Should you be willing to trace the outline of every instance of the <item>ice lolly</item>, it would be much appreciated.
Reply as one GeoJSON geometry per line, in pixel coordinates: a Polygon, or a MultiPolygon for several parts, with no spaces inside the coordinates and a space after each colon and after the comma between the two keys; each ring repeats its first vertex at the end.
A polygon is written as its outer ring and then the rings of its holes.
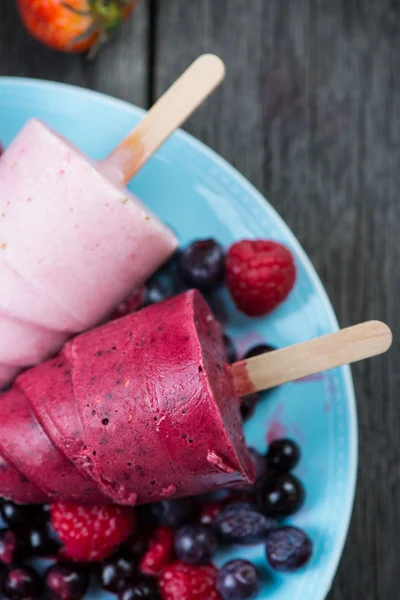
{"type": "Polygon", "coordinates": [[[29,481],[2,456],[0,454],[0,484],[2,496],[5,498],[13,498],[17,504],[44,504],[48,497],[29,481]]]}
{"type": "Polygon", "coordinates": [[[0,322],[0,364],[21,367],[38,362],[55,348],[59,347],[69,334],[89,328],[104,317],[135,285],[139,285],[170,256],[177,246],[175,237],[142,203],[126,190],[105,178],[97,168],[75,148],[39,121],[33,120],[27,124],[0,160],[0,257],[1,261],[0,322]]]}
{"type": "Polygon", "coordinates": [[[82,334],[67,343],[58,356],[21,374],[10,390],[0,396],[0,495],[18,502],[31,502],[39,496],[50,499],[61,498],[71,501],[135,505],[249,483],[254,479],[254,466],[245,445],[239,410],[239,396],[384,352],[391,346],[392,334],[385,324],[373,321],[228,366],[220,327],[200,292],[190,291],[82,334]]]}
{"type": "Polygon", "coordinates": [[[63,137],[36,119],[29,121],[2,156],[0,163],[0,389],[9,383],[18,370],[37,363],[58,351],[64,341],[74,333],[86,330],[104,319],[125,296],[145,281],[177,248],[177,240],[174,234],[146,207],[123,186],[168,136],[223,79],[223,64],[217,57],[205,56],[199,58],[156,104],[139,125],[104,162],[96,163],[85,156],[63,137]]]}
{"type": "MultiPolygon", "coordinates": [[[[0,453],[35,486],[51,499],[63,497],[82,502],[93,502],[94,486],[97,490],[96,502],[114,502],[131,505],[205,492],[251,482],[254,478],[254,467],[246,448],[232,375],[225,361],[225,350],[219,326],[199,291],[191,291],[78,336],[67,344],[58,357],[20,374],[11,390],[0,397],[0,453]]],[[[17,501],[22,494],[17,480],[14,491],[3,484],[0,471],[0,494],[17,501]]]]}

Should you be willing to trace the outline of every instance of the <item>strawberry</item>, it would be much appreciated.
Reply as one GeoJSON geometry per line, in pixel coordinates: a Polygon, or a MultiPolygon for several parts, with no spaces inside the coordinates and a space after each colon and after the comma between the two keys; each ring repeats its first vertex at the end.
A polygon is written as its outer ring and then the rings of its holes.
{"type": "Polygon", "coordinates": [[[196,566],[188,565],[180,561],[176,561],[165,568],[158,580],[162,598],[164,600],[221,600],[221,597],[216,588],[216,580],[217,570],[213,565],[201,566],[196,566]]]}
{"type": "Polygon", "coordinates": [[[83,562],[88,562],[101,560],[113,553],[115,549],[133,533],[135,526],[135,517],[134,512],[131,508],[111,505],[105,506],[75,505],[60,502],[52,504],[50,508],[51,524],[63,544],[62,554],[68,558],[83,562]]]}
{"type": "Polygon", "coordinates": [[[287,298],[294,285],[296,277],[296,268],[292,254],[286,247],[276,242],[268,240],[243,240],[232,245],[228,252],[226,260],[226,279],[229,290],[239,310],[249,316],[262,316],[272,311],[287,298]]]}
{"type": "Polygon", "coordinates": [[[115,31],[122,21],[126,20],[135,8],[137,0],[17,0],[17,4],[23,23],[30,34],[44,44],[56,50],[77,53],[86,52],[90,50],[94,53],[103,42],[115,31]]]}
{"type": "Polygon", "coordinates": [[[167,527],[160,527],[156,528],[149,542],[149,546],[142,558],[140,562],[140,569],[143,574],[154,576],[159,575],[166,566],[171,563],[174,557],[174,531],[167,527]]]}

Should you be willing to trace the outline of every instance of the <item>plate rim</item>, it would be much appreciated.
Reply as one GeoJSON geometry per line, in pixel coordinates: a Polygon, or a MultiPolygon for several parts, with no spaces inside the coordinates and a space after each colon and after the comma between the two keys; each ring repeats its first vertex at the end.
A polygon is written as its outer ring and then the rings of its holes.
{"type": "MultiPolygon", "coordinates": [[[[329,321],[333,331],[338,331],[339,325],[335,312],[326,290],[313,264],[295,235],[274,207],[262,193],[239,171],[225,159],[204,143],[188,132],[178,129],[171,135],[179,137],[213,160],[219,168],[223,169],[245,189],[257,203],[261,210],[265,210],[265,202],[278,221],[301,260],[303,265],[323,304],[329,321]]],[[[353,509],[357,482],[358,456],[358,424],[354,383],[350,366],[345,366],[340,368],[343,374],[346,393],[349,421],[349,442],[350,454],[348,458],[349,464],[349,483],[346,495],[346,504],[342,530],[336,539],[334,552],[329,567],[326,571],[326,581],[321,599],[325,599],[330,590],[339,565],[347,538],[353,509]]],[[[102,92],[67,83],[27,77],[0,76],[0,87],[5,86],[28,88],[44,88],[58,90],[63,89],[70,94],[82,95],[96,98],[118,110],[122,109],[141,117],[148,111],[136,105],[102,92]]]]}

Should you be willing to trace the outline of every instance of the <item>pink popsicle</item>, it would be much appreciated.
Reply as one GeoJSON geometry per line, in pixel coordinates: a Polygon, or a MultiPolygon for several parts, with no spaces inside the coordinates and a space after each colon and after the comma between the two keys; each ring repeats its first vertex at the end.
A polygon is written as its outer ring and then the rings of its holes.
{"type": "Polygon", "coordinates": [[[91,327],[103,319],[133,288],[142,284],[176,249],[177,241],[173,233],[161,223],[157,217],[117,181],[109,179],[97,165],[66,140],[37,120],[30,120],[1,158],[0,167],[0,388],[8,383],[15,370],[43,360],[56,351],[68,336],[91,327]]]}

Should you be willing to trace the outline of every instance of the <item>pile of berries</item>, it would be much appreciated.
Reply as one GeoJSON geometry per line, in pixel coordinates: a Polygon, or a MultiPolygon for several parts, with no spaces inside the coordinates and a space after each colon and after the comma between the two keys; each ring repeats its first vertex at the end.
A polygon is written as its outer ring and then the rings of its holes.
{"type": "Polygon", "coordinates": [[[262,544],[270,567],[280,572],[297,570],[307,564],[312,552],[312,544],[306,533],[280,520],[294,514],[302,505],[305,496],[302,484],[291,472],[301,456],[297,444],[288,439],[279,439],[271,444],[265,456],[250,448],[257,472],[257,479],[254,485],[228,492],[218,497],[197,497],[169,500],[135,509],[114,506],[100,507],[56,503],[49,506],[19,506],[7,501],[0,504],[0,511],[6,527],[0,530],[1,595],[12,600],[34,599],[47,596],[55,600],[79,600],[84,597],[91,581],[122,600],[198,600],[206,598],[213,600],[251,599],[256,597],[261,583],[259,573],[253,564],[243,559],[231,560],[218,570],[212,562],[218,549],[233,544],[242,546],[262,544]],[[54,562],[42,575],[37,572],[35,558],[49,558],[54,562]]]}
{"type": "Polygon", "coordinates": [[[269,240],[244,240],[234,243],[226,253],[221,245],[213,239],[203,239],[195,241],[179,252],[157,273],[147,282],[145,289],[134,293],[131,300],[127,299],[115,316],[130,312],[132,306],[137,309],[138,304],[146,305],[161,301],[186,289],[193,288],[199,289],[207,297],[219,318],[218,309],[214,305],[213,293],[225,283],[238,309],[248,316],[257,317],[270,313],[286,299],[294,286],[296,278],[296,269],[294,259],[290,251],[282,244],[269,240]]]}

